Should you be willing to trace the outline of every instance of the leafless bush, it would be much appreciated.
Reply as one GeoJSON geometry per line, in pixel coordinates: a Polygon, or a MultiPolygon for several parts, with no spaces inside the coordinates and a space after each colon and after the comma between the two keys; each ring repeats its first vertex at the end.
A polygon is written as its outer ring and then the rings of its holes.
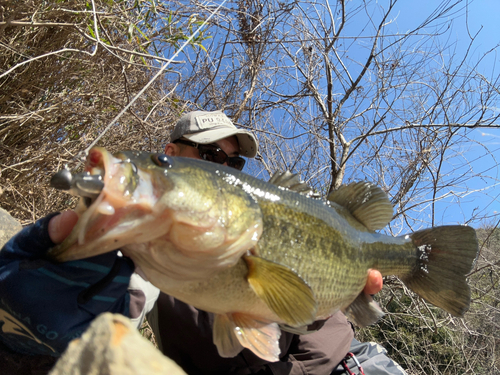
{"type": "MultiPolygon", "coordinates": [[[[169,53],[171,47],[184,39],[184,34],[177,24],[185,26],[186,22],[181,15],[174,16],[164,7],[159,5],[154,9],[163,16],[170,14],[171,20],[158,27],[160,16],[148,18],[154,2],[144,2],[136,6],[134,2],[82,2],[78,1],[50,2],[34,1],[5,2],[1,8],[0,37],[0,150],[1,184],[4,192],[0,199],[0,204],[23,223],[31,222],[49,212],[72,206],[73,201],[47,187],[50,175],[67,163],[71,169],[77,164],[75,157],[98,137],[112,120],[146,84],[166,59],[160,55],[169,53]]],[[[127,149],[161,150],[166,141],[168,129],[182,110],[182,104],[175,95],[168,95],[177,83],[178,75],[167,72],[163,78],[156,81],[104,136],[98,145],[107,146],[112,150],[127,149]]]]}

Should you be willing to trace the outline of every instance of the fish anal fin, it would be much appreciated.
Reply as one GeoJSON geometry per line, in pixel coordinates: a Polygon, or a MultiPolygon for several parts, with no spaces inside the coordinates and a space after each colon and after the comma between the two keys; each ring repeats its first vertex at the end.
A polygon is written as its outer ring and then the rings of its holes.
{"type": "Polygon", "coordinates": [[[235,329],[236,327],[233,321],[229,315],[215,314],[213,326],[213,340],[218,350],[219,356],[226,358],[235,357],[243,348],[238,339],[236,335],[235,329]]]}
{"type": "Polygon", "coordinates": [[[293,327],[306,325],[312,323],[315,319],[317,308],[317,302],[311,289],[302,278],[301,278],[292,270],[282,265],[254,256],[243,257],[247,263],[249,271],[247,276],[247,280],[254,291],[267,305],[270,309],[288,325],[293,327]]]}
{"type": "Polygon", "coordinates": [[[279,347],[279,339],[281,332],[277,323],[262,321],[251,316],[240,313],[224,314],[216,314],[214,319],[213,330],[214,342],[221,357],[234,357],[244,348],[251,350],[254,354],[263,359],[270,362],[274,362],[279,361],[280,348],[279,347]]]}
{"type": "Polygon", "coordinates": [[[355,324],[360,327],[364,327],[375,323],[385,315],[379,306],[371,296],[362,292],[358,296],[344,311],[348,318],[350,320],[355,324]]]}
{"type": "Polygon", "coordinates": [[[368,229],[372,231],[384,228],[392,219],[393,215],[393,207],[386,194],[380,187],[365,181],[360,182],[354,182],[347,185],[343,185],[338,189],[329,194],[328,200],[344,207],[361,223],[368,229]]]}

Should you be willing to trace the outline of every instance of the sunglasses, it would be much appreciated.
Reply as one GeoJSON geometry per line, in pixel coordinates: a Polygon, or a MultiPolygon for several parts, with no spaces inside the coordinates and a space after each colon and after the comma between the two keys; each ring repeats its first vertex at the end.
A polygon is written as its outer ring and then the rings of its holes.
{"type": "Polygon", "coordinates": [[[236,169],[241,171],[245,164],[246,160],[239,156],[233,157],[229,157],[220,147],[215,144],[200,144],[180,139],[173,142],[187,145],[198,149],[200,157],[206,161],[213,162],[218,164],[222,164],[227,163],[228,166],[236,169]]]}

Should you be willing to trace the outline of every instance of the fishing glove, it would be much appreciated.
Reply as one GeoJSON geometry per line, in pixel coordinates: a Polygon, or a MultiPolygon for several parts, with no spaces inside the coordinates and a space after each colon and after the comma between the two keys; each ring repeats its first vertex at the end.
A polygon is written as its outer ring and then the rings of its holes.
{"type": "Polygon", "coordinates": [[[0,341],[16,352],[28,354],[41,354],[59,356],[65,349],[71,340],[81,335],[96,316],[103,312],[112,312],[129,316],[129,308],[130,296],[127,290],[134,267],[133,262],[128,258],[119,256],[116,251],[81,260],[59,263],[52,261],[46,257],[47,250],[56,245],[51,241],[48,232],[48,221],[58,213],[48,216],[25,228],[9,240],[0,251],[0,341]]]}

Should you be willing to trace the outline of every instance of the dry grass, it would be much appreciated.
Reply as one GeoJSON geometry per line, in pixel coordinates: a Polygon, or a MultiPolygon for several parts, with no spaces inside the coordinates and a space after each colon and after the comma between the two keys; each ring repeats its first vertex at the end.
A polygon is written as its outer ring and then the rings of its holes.
{"type": "MultiPolygon", "coordinates": [[[[139,38],[128,39],[126,29],[127,13],[124,5],[116,5],[98,19],[115,33],[101,36],[107,42],[98,46],[82,34],[82,30],[88,32],[94,23],[91,14],[86,12],[85,3],[74,1],[65,2],[60,5],[38,1],[5,3],[0,11],[2,19],[28,20],[35,13],[37,24],[52,23],[74,24],[74,27],[26,26],[5,27],[0,29],[0,70],[4,75],[0,79],[0,187],[4,192],[0,197],[0,205],[23,224],[29,223],[51,212],[74,206],[74,201],[48,187],[50,176],[67,164],[71,170],[78,164],[77,155],[94,141],[111,121],[149,80],[157,63],[129,54],[106,49],[106,44],[141,53],[139,38]],[[13,66],[18,68],[5,75],[13,66]],[[70,49],[70,52],[51,53],[70,49]]],[[[182,109],[171,105],[176,96],[164,97],[172,87],[166,80],[160,80],[137,101],[103,137],[98,144],[113,150],[136,149],[160,151],[166,142],[170,127],[182,109]]]]}

